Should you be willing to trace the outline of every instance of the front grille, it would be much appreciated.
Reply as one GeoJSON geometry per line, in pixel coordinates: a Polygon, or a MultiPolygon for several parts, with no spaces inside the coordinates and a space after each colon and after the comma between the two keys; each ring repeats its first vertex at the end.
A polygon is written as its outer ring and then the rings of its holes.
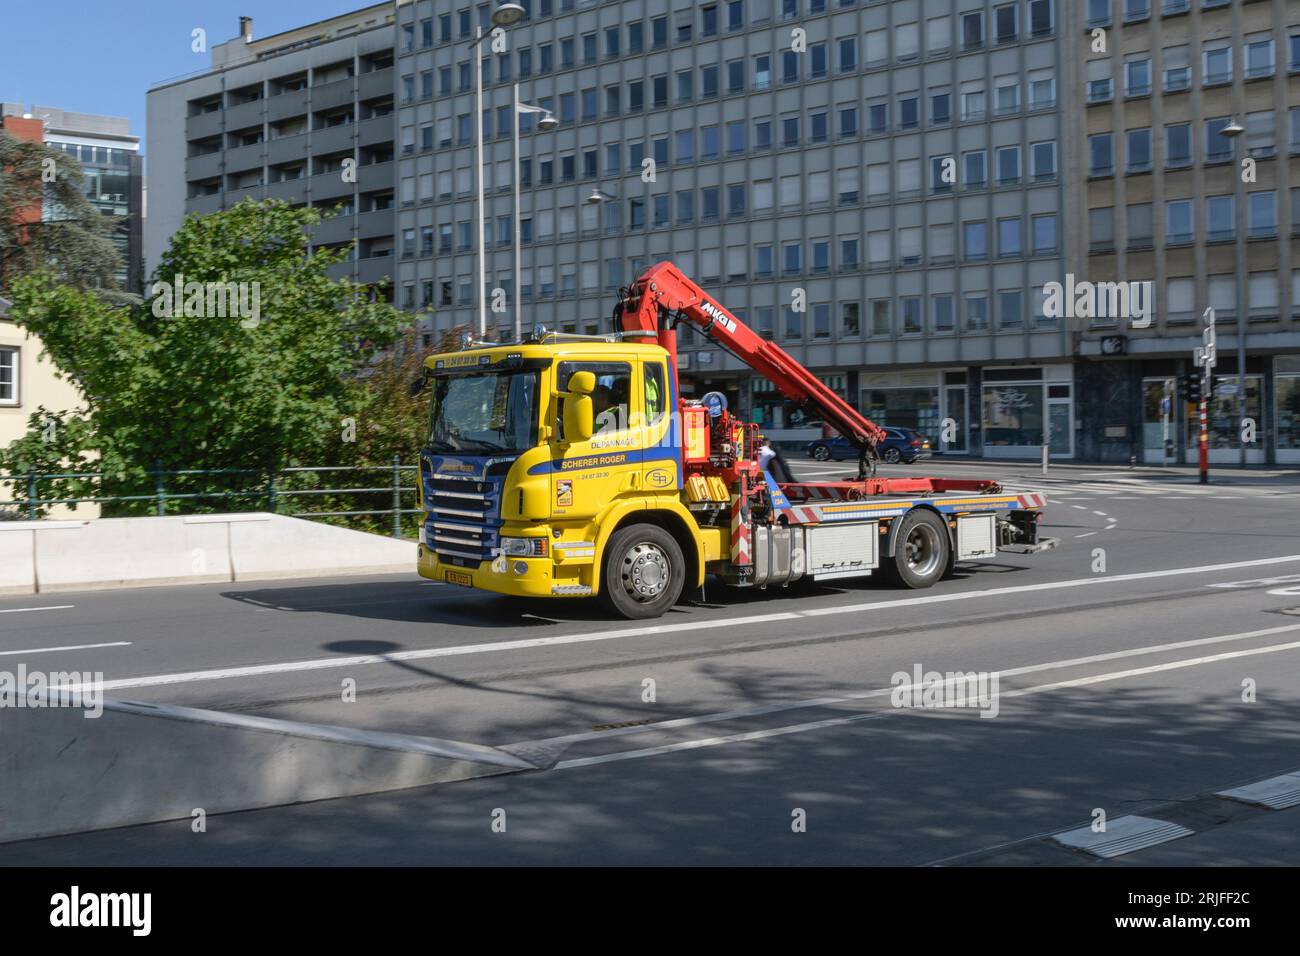
{"type": "Polygon", "coordinates": [[[434,460],[422,457],[422,480],[424,484],[424,503],[426,510],[425,540],[429,548],[445,563],[468,568],[478,568],[481,562],[491,559],[499,546],[500,512],[500,493],[504,477],[453,476],[436,473],[434,460]]]}

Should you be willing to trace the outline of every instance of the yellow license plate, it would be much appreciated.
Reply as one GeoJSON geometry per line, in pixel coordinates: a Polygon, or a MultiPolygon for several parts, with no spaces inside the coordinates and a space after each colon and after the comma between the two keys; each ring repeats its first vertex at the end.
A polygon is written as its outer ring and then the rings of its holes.
{"type": "Polygon", "coordinates": [[[467,573],[452,571],[447,571],[445,579],[449,583],[467,587],[473,587],[472,576],[467,573]]]}

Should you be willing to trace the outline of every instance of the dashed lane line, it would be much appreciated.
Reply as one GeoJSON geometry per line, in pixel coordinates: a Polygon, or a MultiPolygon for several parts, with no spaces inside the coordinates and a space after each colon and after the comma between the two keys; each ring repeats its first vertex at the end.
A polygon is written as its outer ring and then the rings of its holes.
{"type": "Polygon", "coordinates": [[[130,646],[133,642],[125,641],[99,643],[36,648],[17,650],[8,650],[0,651],[0,656],[13,656],[29,654],[59,652],[114,647],[130,646]]]}

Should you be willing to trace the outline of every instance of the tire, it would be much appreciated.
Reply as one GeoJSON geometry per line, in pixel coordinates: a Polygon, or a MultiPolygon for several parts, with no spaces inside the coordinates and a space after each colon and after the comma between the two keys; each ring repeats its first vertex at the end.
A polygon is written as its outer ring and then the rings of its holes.
{"type": "Polygon", "coordinates": [[[812,449],[811,456],[814,460],[824,462],[831,459],[831,452],[827,446],[818,444],[812,449]]]}
{"type": "Polygon", "coordinates": [[[899,450],[891,447],[885,449],[881,455],[882,460],[886,463],[891,464],[896,464],[900,462],[901,458],[901,454],[899,450]]]}
{"type": "Polygon", "coordinates": [[[925,509],[915,509],[904,515],[894,543],[894,555],[882,559],[882,568],[893,583],[908,589],[928,589],[951,571],[951,544],[947,528],[942,519],[933,512],[925,509]]]}
{"type": "Polygon", "coordinates": [[[672,607],[680,597],[685,583],[685,560],[678,543],[667,531],[655,525],[636,524],[617,530],[606,545],[602,568],[599,600],[609,610],[627,619],[646,619],[660,617],[672,607]]]}

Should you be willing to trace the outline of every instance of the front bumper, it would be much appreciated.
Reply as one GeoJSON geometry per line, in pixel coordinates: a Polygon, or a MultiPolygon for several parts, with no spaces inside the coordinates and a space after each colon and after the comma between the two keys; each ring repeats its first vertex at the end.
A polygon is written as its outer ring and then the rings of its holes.
{"type": "Polygon", "coordinates": [[[507,595],[526,597],[571,597],[591,595],[589,572],[584,574],[582,566],[565,567],[556,565],[551,557],[522,558],[506,557],[504,567],[499,559],[480,562],[477,568],[468,568],[443,562],[426,546],[421,545],[418,551],[418,573],[429,580],[507,595]],[[522,565],[527,569],[521,575],[517,570],[517,565],[522,565]]]}

